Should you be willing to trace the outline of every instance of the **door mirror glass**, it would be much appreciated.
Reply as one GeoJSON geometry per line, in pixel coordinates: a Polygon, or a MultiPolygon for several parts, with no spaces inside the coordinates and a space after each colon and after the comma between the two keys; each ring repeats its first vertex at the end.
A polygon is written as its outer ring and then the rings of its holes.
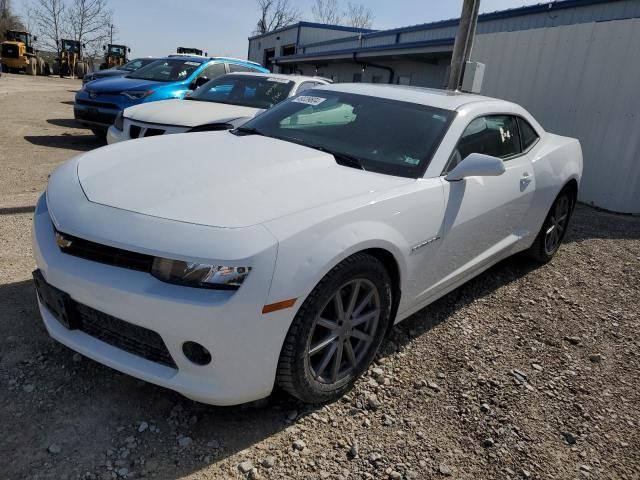
{"type": "Polygon", "coordinates": [[[504,162],[499,158],[487,155],[476,153],[471,153],[454,168],[445,178],[448,181],[458,181],[470,176],[501,176],[505,171],[504,162]]]}
{"type": "Polygon", "coordinates": [[[190,86],[190,90],[195,90],[209,81],[209,78],[205,77],[200,77],[195,80],[194,80],[190,86]]]}

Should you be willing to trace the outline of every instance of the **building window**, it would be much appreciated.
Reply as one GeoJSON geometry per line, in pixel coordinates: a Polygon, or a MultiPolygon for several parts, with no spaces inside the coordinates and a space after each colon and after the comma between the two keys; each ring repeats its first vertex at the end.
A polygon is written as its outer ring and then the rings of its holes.
{"type": "Polygon", "coordinates": [[[294,55],[296,52],[296,48],[295,44],[291,44],[293,45],[282,46],[281,49],[281,56],[285,56],[294,55]]]}
{"type": "Polygon", "coordinates": [[[362,74],[360,73],[356,73],[354,74],[353,75],[353,83],[358,83],[362,82],[362,74]]]}
{"type": "Polygon", "coordinates": [[[265,49],[264,52],[263,62],[263,66],[273,72],[273,68],[272,59],[274,58],[275,54],[275,49],[271,48],[272,49],[265,49]]]}
{"type": "Polygon", "coordinates": [[[400,85],[411,85],[411,75],[400,75],[399,77],[398,75],[397,84],[400,85]]]}

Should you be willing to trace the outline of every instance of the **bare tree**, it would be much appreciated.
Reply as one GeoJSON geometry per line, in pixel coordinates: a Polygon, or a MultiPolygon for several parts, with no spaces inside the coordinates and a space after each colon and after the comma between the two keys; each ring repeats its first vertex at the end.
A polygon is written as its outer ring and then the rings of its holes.
{"type": "Polygon", "coordinates": [[[63,37],[65,28],[64,24],[65,20],[65,5],[63,0],[35,0],[28,6],[28,16],[38,38],[38,42],[39,48],[54,51],[59,55],[61,46],[60,41],[63,37]]]}
{"type": "Polygon", "coordinates": [[[294,23],[301,18],[301,14],[299,10],[290,4],[289,0],[256,0],[260,11],[260,17],[257,23],[256,28],[254,33],[259,34],[263,34],[294,23]]]}
{"type": "Polygon", "coordinates": [[[72,0],[71,5],[68,9],[66,17],[68,34],[73,39],[79,42],[85,50],[94,52],[98,51],[110,36],[110,27],[112,23],[112,12],[108,7],[108,0],[72,0]]]}
{"type": "Polygon", "coordinates": [[[343,20],[343,16],[340,12],[337,0],[315,0],[315,3],[312,7],[312,13],[315,21],[319,23],[337,25],[341,24],[343,20]]]}
{"type": "Polygon", "coordinates": [[[20,30],[24,29],[24,25],[19,16],[14,14],[12,9],[10,0],[0,0],[0,38],[3,38],[7,30],[20,30]]]}
{"type": "Polygon", "coordinates": [[[371,28],[374,17],[373,13],[371,9],[362,4],[356,4],[349,2],[345,14],[345,24],[357,28],[371,28]]]}

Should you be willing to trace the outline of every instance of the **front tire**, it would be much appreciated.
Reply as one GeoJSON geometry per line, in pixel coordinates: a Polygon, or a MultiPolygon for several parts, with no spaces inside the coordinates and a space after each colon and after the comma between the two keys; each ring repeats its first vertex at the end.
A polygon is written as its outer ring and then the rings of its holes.
{"type": "Polygon", "coordinates": [[[307,403],[322,403],[336,400],[348,391],[372,361],[382,341],[390,321],[392,301],[392,289],[390,276],[382,263],[373,256],[363,253],[358,253],[348,258],[331,270],[318,284],[304,302],[291,325],[283,346],[277,370],[277,384],[290,394],[307,403]]]}
{"type": "Polygon", "coordinates": [[[570,188],[564,188],[557,197],[550,209],[541,229],[532,245],[527,252],[530,257],[539,262],[546,263],[550,261],[557,252],[566,234],[571,216],[575,205],[575,196],[570,188]]]}

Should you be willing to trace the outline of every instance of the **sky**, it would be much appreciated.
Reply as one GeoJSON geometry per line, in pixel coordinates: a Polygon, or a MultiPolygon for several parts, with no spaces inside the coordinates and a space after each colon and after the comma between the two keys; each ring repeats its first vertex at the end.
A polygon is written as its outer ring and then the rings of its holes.
{"type": "MultiPolygon", "coordinates": [[[[175,53],[177,46],[200,48],[212,55],[246,58],[248,45],[247,39],[254,31],[258,15],[256,0],[108,0],[114,12],[114,22],[118,31],[113,43],[123,43],[131,47],[131,58],[139,56],[157,56],[175,53]]],[[[459,17],[463,0],[351,0],[366,5],[374,12],[374,29],[386,29],[459,17]]],[[[480,13],[512,8],[538,3],[543,0],[481,0],[480,13]]],[[[310,10],[314,0],[290,0],[303,14],[303,20],[314,21],[310,10]]],[[[13,5],[18,14],[25,14],[29,0],[13,0],[13,5]]],[[[338,0],[340,4],[346,5],[348,0],[338,0]]]]}

